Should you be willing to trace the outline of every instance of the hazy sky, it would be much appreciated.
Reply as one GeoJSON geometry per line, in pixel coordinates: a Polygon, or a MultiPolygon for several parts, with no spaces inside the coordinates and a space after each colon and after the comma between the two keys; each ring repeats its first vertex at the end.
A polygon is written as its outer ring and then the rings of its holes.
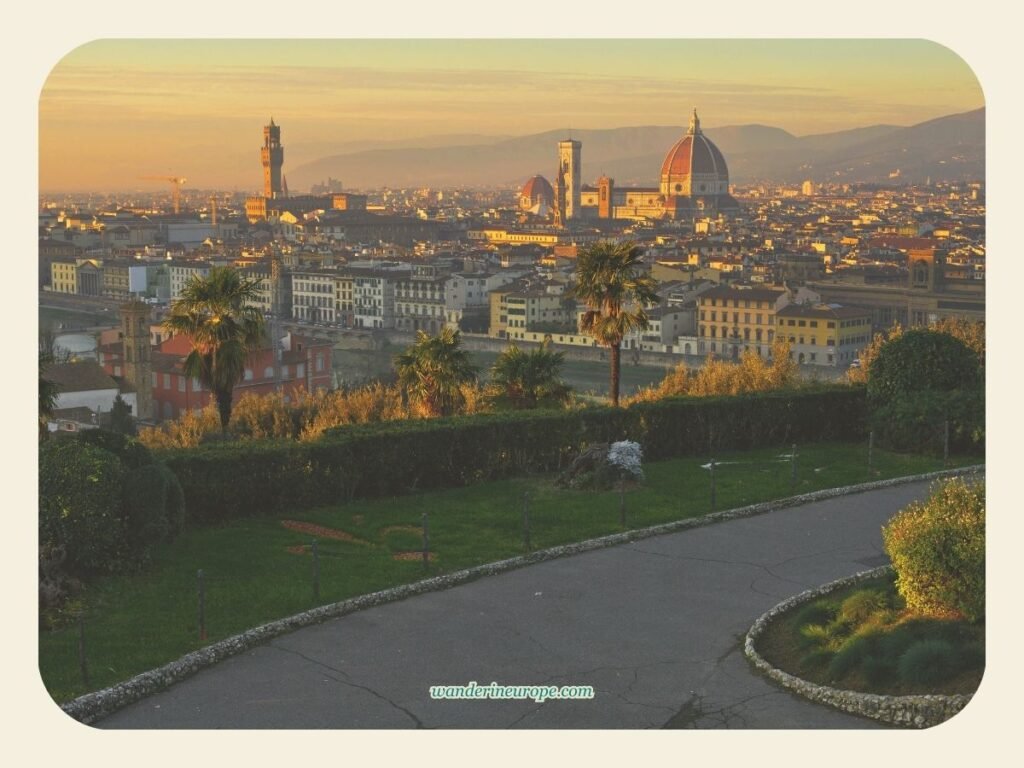
{"type": "Polygon", "coordinates": [[[159,189],[162,182],[140,181],[141,175],[172,174],[188,177],[188,187],[257,190],[262,185],[258,153],[264,125],[271,116],[281,125],[287,167],[374,142],[443,134],[521,135],[562,128],[606,128],[635,125],[685,125],[691,109],[697,105],[705,128],[758,122],[802,135],[883,123],[906,125],[983,106],[982,90],[968,65],[949,49],[923,40],[152,40],[99,40],[73,50],[55,65],[40,95],[40,190],[159,189]]]}

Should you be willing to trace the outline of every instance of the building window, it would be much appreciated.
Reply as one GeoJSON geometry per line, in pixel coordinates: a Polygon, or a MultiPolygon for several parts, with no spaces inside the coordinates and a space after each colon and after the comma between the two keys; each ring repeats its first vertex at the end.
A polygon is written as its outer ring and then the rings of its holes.
{"type": "Polygon", "coordinates": [[[263,375],[265,379],[272,379],[274,376],[273,366],[269,366],[264,369],[263,375]]]}
{"type": "Polygon", "coordinates": [[[244,368],[244,380],[249,381],[253,380],[253,371],[249,368],[244,368]]]}
{"type": "Polygon", "coordinates": [[[301,363],[296,365],[296,378],[303,378],[305,375],[305,371],[304,364],[301,363]]]}
{"type": "Polygon", "coordinates": [[[185,378],[182,376],[177,376],[177,382],[178,386],[177,388],[179,392],[185,392],[185,378]]]}
{"type": "Polygon", "coordinates": [[[171,383],[170,374],[165,373],[163,376],[163,388],[167,390],[171,389],[171,383]]]}

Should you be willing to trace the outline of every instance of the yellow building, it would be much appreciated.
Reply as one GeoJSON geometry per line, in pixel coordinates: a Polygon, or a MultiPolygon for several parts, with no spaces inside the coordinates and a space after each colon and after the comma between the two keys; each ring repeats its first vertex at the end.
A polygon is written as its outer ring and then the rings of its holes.
{"type": "Polygon", "coordinates": [[[768,357],[775,334],[776,313],[790,301],[789,293],[784,289],[741,286],[718,286],[707,291],[699,297],[698,318],[698,354],[714,354],[720,357],[736,358],[747,349],[755,350],[761,357],[768,357]]]}
{"type": "Polygon", "coordinates": [[[833,366],[848,366],[871,340],[872,332],[872,320],[870,310],[833,304],[791,304],[777,311],[776,322],[776,334],[790,341],[792,358],[802,364],[833,366]]]}
{"type": "Polygon", "coordinates": [[[52,291],[60,293],[71,294],[77,294],[77,265],[76,261],[71,260],[69,261],[55,261],[51,263],[51,276],[50,283],[52,291]]]}

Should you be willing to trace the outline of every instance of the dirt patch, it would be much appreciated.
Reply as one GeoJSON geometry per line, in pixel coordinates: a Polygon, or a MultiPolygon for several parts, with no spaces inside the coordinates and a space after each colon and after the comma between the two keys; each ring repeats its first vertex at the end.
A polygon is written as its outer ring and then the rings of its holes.
{"type": "Polygon", "coordinates": [[[310,552],[310,548],[309,545],[295,545],[293,546],[286,547],[286,552],[293,554],[298,554],[302,555],[310,552]]]}
{"type": "MultiPolygon", "coordinates": [[[[422,561],[423,557],[423,553],[421,549],[418,551],[405,551],[393,553],[392,558],[398,561],[411,561],[418,560],[422,561]]],[[[428,561],[433,562],[436,558],[435,553],[429,551],[428,556],[428,561]]]]}
{"type": "Polygon", "coordinates": [[[310,535],[319,538],[333,539],[353,543],[370,546],[370,542],[361,539],[341,530],[326,527],[311,523],[291,520],[282,520],[281,523],[287,529],[310,535]]]}
{"type": "Polygon", "coordinates": [[[392,533],[402,533],[421,534],[423,528],[411,525],[395,525],[393,526],[388,526],[380,530],[380,536],[384,537],[392,533]]]}
{"type": "Polygon", "coordinates": [[[354,525],[362,525],[364,521],[364,516],[360,514],[352,515],[352,521],[354,525]]]}

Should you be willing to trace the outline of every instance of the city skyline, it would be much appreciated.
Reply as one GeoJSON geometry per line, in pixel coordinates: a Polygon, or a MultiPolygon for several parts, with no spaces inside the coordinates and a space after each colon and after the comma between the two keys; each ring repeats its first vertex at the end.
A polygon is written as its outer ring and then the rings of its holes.
{"type": "Polygon", "coordinates": [[[561,129],[587,129],[650,125],[684,125],[693,106],[699,107],[707,128],[761,123],[801,136],[880,124],[907,125],[984,106],[982,91],[969,66],[947,47],[922,40],[98,40],[75,49],[53,66],[39,99],[40,191],[156,190],[163,182],[138,179],[145,175],[172,174],[188,177],[190,187],[260,189],[259,129],[271,119],[288,126],[286,169],[332,154],[439,136],[510,137],[561,129]]]}

